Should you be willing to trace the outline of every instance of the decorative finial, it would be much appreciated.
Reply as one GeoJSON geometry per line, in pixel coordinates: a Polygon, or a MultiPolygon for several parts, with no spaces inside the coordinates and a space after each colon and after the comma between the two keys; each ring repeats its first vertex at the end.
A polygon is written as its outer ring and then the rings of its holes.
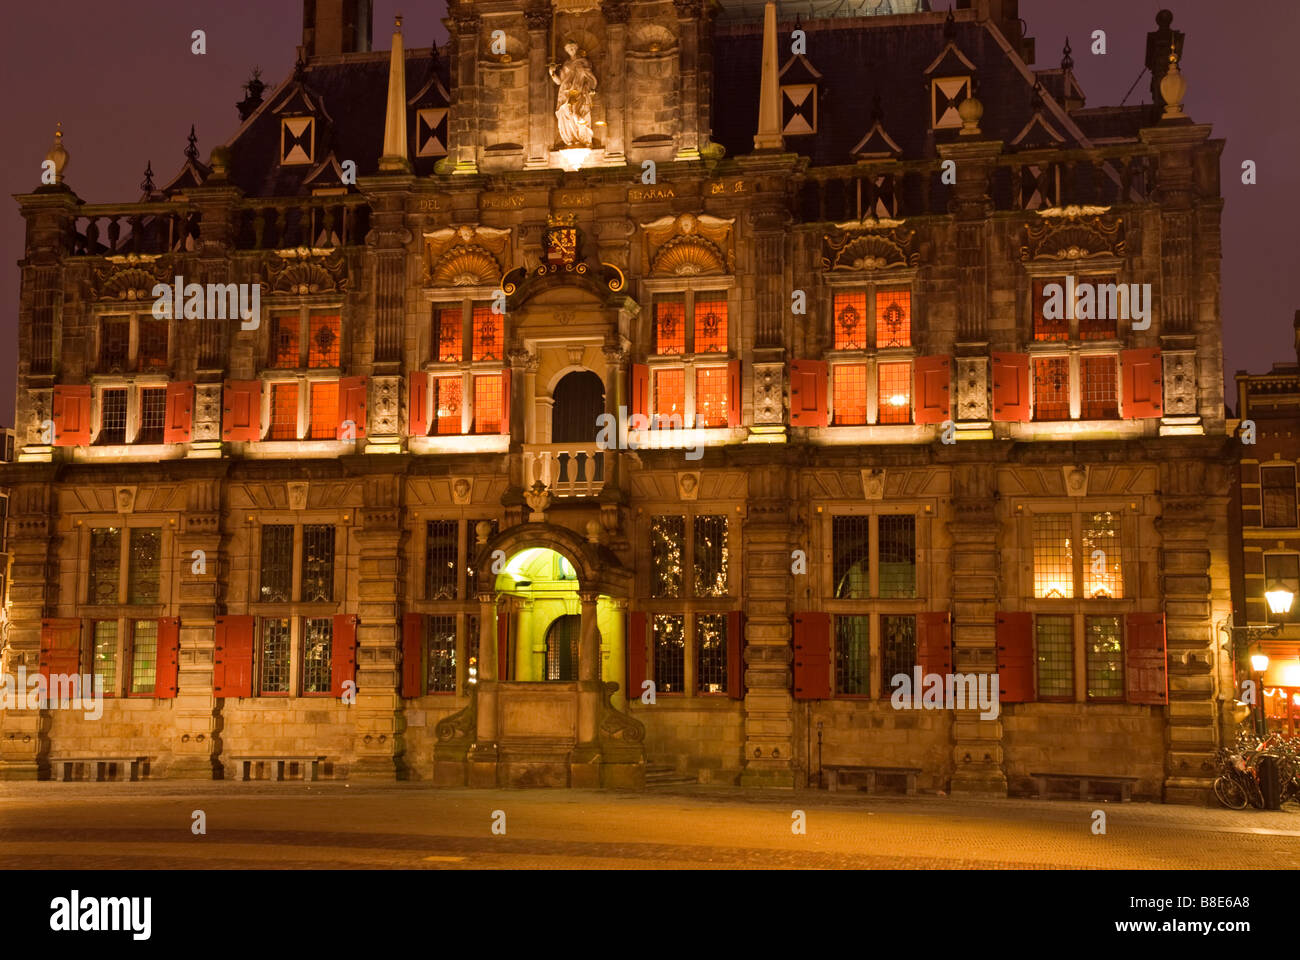
{"type": "Polygon", "coordinates": [[[982,134],[979,124],[984,112],[983,104],[978,98],[979,87],[976,82],[972,87],[972,93],[958,105],[957,112],[962,121],[962,128],[959,133],[960,136],[974,136],[982,134]]]}
{"type": "Polygon", "coordinates": [[[1072,51],[1069,40],[1067,35],[1065,42],[1061,64],[1061,69],[1066,71],[1073,70],[1074,62],[1071,55],[1072,51]]]}
{"type": "Polygon", "coordinates": [[[197,139],[194,125],[192,124],[190,133],[187,139],[188,145],[183,154],[191,161],[196,161],[198,156],[197,143],[197,139]]]}
{"type": "Polygon", "coordinates": [[[61,128],[61,122],[57,122],[54,143],[46,155],[46,160],[54,163],[55,183],[62,183],[64,179],[63,173],[68,163],[69,155],[63,144],[63,136],[61,128]]]}
{"type": "Polygon", "coordinates": [[[144,180],[140,185],[141,189],[146,196],[151,194],[155,191],[154,176],[151,165],[151,161],[148,161],[144,175],[144,180]]]}
{"type": "Polygon", "coordinates": [[[956,33],[955,22],[955,17],[951,3],[945,20],[944,29],[944,34],[945,40],[951,42],[955,40],[956,33]]]}
{"type": "Polygon", "coordinates": [[[1160,93],[1166,104],[1161,119],[1162,121],[1186,119],[1186,115],[1182,108],[1187,87],[1187,83],[1180,70],[1175,41],[1170,44],[1169,66],[1167,72],[1160,82],[1160,93]]]}
{"type": "Polygon", "coordinates": [[[395,16],[395,31],[399,33],[403,32],[402,31],[403,17],[400,13],[395,16]]]}

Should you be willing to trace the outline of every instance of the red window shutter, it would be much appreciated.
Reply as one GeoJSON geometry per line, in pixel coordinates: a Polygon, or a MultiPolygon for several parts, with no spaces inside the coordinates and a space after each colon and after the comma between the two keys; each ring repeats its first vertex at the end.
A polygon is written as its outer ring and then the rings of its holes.
{"type": "Polygon", "coordinates": [[[54,428],[54,446],[84,446],[90,443],[90,421],[91,387],[87,385],[57,385],[53,388],[52,417],[54,428]]]}
{"type": "Polygon", "coordinates": [[[368,377],[347,377],[339,380],[338,404],[338,425],[337,439],[343,439],[344,422],[350,420],[355,424],[355,438],[360,439],[366,437],[368,377]]]}
{"type": "Polygon", "coordinates": [[[192,382],[167,383],[165,406],[164,443],[186,443],[191,441],[194,397],[194,387],[192,382]]]}
{"type": "Polygon", "coordinates": [[[257,381],[234,381],[228,380],[224,382],[223,401],[223,440],[230,442],[255,442],[261,439],[261,383],[257,381]]]}
{"type": "Polygon", "coordinates": [[[829,699],[831,695],[830,670],[830,615],[825,613],[795,613],[793,620],[794,666],[793,671],[794,699],[799,700],[829,699]]]}
{"type": "Polygon", "coordinates": [[[502,390],[501,395],[502,399],[500,427],[500,433],[509,436],[511,432],[511,388],[512,374],[510,369],[506,369],[502,374],[502,390]]]}
{"type": "Polygon", "coordinates": [[[1030,420],[1029,397],[1029,357],[1025,354],[994,352],[992,356],[993,390],[993,420],[1005,422],[1026,422],[1030,420]]]}
{"type": "Polygon", "coordinates": [[[179,647],[179,618],[159,618],[157,630],[156,671],[154,699],[174,699],[178,692],[179,647]]]}
{"type": "Polygon", "coordinates": [[[997,667],[999,678],[999,698],[1001,702],[1010,703],[1028,702],[1034,700],[1034,660],[1032,635],[1033,615],[1027,612],[998,612],[996,625],[997,667]]]}
{"type": "Polygon", "coordinates": [[[950,419],[950,355],[918,357],[914,364],[915,386],[914,393],[916,406],[915,423],[920,424],[938,424],[950,419]]]}
{"type": "Polygon", "coordinates": [[[634,611],[629,614],[629,622],[627,638],[627,678],[626,695],[629,701],[639,698],[643,690],[643,684],[646,679],[647,649],[647,613],[640,611],[634,611]]]}
{"type": "Polygon", "coordinates": [[[792,360],[790,394],[791,401],[790,424],[794,426],[818,426],[823,427],[827,425],[827,363],[822,361],[804,360],[792,360]]]}
{"type": "Polygon", "coordinates": [[[509,634],[510,615],[503,603],[498,605],[497,616],[497,651],[496,680],[501,681],[509,681],[509,634]]]}
{"type": "Polygon", "coordinates": [[[344,683],[351,680],[355,685],[356,675],[357,643],[356,629],[359,618],[351,614],[340,614],[333,617],[333,631],[331,643],[331,688],[333,696],[341,697],[345,694],[344,683]]]}
{"type": "Polygon", "coordinates": [[[740,359],[728,362],[728,427],[739,427],[742,422],[742,384],[741,363],[740,359]]]}
{"type": "Polygon", "coordinates": [[[428,432],[428,375],[422,371],[411,371],[408,376],[408,430],[410,436],[426,436],[428,432]]]}
{"type": "Polygon", "coordinates": [[[217,698],[251,697],[254,647],[254,616],[219,616],[217,620],[215,638],[213,692],[217,698]]]}
{"type": "Polygon", "coordinates": [[[402,619],[402,687],[401,696],[408,699],[423,696],[423,660],[425,629],[424,615],[416,613],[405,613],[402,619]]]}
{"type": "Polygon", "coordinates": [[[731,699],[743,699],[745,693],[744,682],[745,669],[744,664],[744,636],[745,614],[740,611],[733,611],[727,614],[727,633],[728,649],[727,653],[728,679],[728,694],[731,699]]]}
{"type": "Polygon", "coordinates": [[[1122,417],[1126,419],[1153,418],[1162,416],[1163,407],[1161,353],[1159,349],[1139,349],[1121,351],[1121,363],[1123,383],[1122,417]]]}
{"type": "Polygon", "coordinates": [[[631,407],[630,414],[640,414],[644,416],[649,416],[649,371],[647,365],[633,363],[631,367],[631,407]]]}
{"type": "Polygon", "coordinates": [[[81,621],[77,619],[54,619],[42,619],[42,625],[39,673],[45,678],[47,695],[50,690],[50,675],[75,675],[80,673],[81,637],[81,621]]]}
{"type": "Polygon", "coordinates": [[[950,623],[950,616],[946,611],[937,613],[922,613],[917,615],[917,661],[924,674],[933,674],[947,675],[953,673],[953,658],[950,623]]]}
{"type": "Polygon", "coordinates": [[[1125,661],[1127,700],[1132,704],[1168,704],[1165,617],[1159,613],[1131,613],[1126,616],[1125,661]]]}

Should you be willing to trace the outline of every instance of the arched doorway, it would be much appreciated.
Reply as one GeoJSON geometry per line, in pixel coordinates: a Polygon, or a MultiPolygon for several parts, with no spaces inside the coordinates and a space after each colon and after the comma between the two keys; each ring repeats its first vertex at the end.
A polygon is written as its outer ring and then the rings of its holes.
{"type": "Polygon", "coordinates": [[[550,681],[572,681],[577,679],[578,642],[581,626],[581,615],[565,614],[553,621],[547,630],[545,638],[545,680],[550,681]]]}
{"type": "MultiPolygon", "coordinates": [[[[590,369],[569,372],[557,382],[553,390],[551,440],[552,444],[593,444],[599,432],[598,418],[605,413],[605,391],[603,380],[590,369]]],[[[603,481],[603,456],[581,451],[573,454],[561,453],[557,456],[560,483],[583,480],[603,481]]]]}

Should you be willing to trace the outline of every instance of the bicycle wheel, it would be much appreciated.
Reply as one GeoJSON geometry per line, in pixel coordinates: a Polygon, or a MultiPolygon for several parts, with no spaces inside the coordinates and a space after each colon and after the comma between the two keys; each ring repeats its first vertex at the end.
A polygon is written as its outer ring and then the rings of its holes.
{"type": "Polygon", "coordinates": [[[1220,776],[1214,781],[1213,788],[1216,797],[1222,805],[1230,809],[1239,810],[1244,808],[1247,804],[1247,796],[1241,785],[1228,777],[1220,776]]]}
{"type": "Polygon", "coordinates": [[[1247,798],[1251,806],[1257,809],[1263,809],[1265,805],[1264,799],[1258,783],[1254,776],[1247,776],[1244,784],[1247,798]]]}

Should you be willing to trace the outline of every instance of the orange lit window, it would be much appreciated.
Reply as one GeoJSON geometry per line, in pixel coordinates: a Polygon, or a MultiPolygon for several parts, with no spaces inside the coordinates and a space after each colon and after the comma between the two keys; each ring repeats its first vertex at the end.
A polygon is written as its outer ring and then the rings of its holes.
{"type": "Polygon", "coordinates": [[[911,346],[911,291],[907,289],[890,289],[877,291],[875,300],[876,318],[876,344],[878,348],[905,347],[911,346]]]}
{"type": "Polygon", "coordinates": [[[866,332],[866,294],[862,292],[841,292],[835,294],[833,300],[834,322],[834,348],[838,350],[853,349],[865,349],[867,345],[866,332]]]}
{"type": "Polygon", "coordinates": [[[472,318],[473,328],[472,361],[503,359],[503,315],[493,313],[489,305],[476,305],[473,309],[472,318]]]}
{"type": "Polygon", "coordinates": [[[1082,408],[1081,413],[1082,419],[1108,419],[1118,417],[1117,381],[1115,356],[1082,356],[1081,363],[1082,408]]]}
{"type": "Polygon", "coordinates": [[[833,395],[834,425],[864,425],[867,421],[867,368],[865,364],[836,364],[833,368],[834,382],[833,395]]]}
{"type": "Polygon", "coordinates": [[[1039,420],[1066,420],[1070,418],[1069,389],[1069,361],[1067,357],[1051,357],[1034,359],[1034,419],[1039,420]]]}
{"type": "Polygon", "coordinates": [[[309,328],[308,366],[312,368],[336,368],[340,366],[340,319],[338,315],[312,313],[309,328]]]}
{"type": "Polygon", "coordinates": [[[273,384],[271,404],[271,421],[267,440],[293,440],[298,438],[298,387],[296,383],[273,384]]]}
{"type": "Polygon", "coordinates": [[[877,367],[878,389],[878,422],[882,424],[902,424],[911,422],[911,363],[882,363],[877,367]]]}
{"type": "Polygon", "coordinates": [[[1123,297],[1123,308],[1128,316],[1127,287],[1118,287],[1114,276],[1088,276],[1080,281],[1092,284],[1096,296],[1090,318],[1079,317],[1079,338],[1084,340],[1117,339],[1116,319],[1120,312],[1120,297],[1123,297]]]}
{"type": "Polygon", "coordinates": [[[1073,597],[1074,584],[1072,551],[1072,519],[1070,514],[1040,514],[1033,517],[1032,529],[1034,565],[1034,596],[1038,598],[1069,599],[1073,597]]]}
{"type": "Polygon", "coordinates": [[[716,352],[727,353],[727,303],[725,299],[702,299],[696,298],[694,306],[694,349],[696,353],[716,352]]]}
{"type": "Polygon", "coordinates": [[[438,362],[460,362],[463,358],[463,349],[462,310],[459,306],[452,308],[441,308],[436,310],[437,358],[438,362]]]}
{"type": "Polygon", "coordinates": [[[310,386],[310,429],[309,438],[315,440],[335,439],[337,435],[338,421],[338,382],[316,382],[310,386]]]}
{"type": "MultiPolygon", "coordinates": [[[[685,409],[684,370],[680,369],[657,370],[654,374],[654,408],[653,412],[656,417],[669,417],[675,415],[683,419],[677,426],[684,426],[685,409]]],[[[667,422],[655,425],[660,429],[669,429],[667,422]]]]}
{"type": "Polygon", "coordinates": [[[474,377],[474,432],[480,434],[500,433],[502,429],[503,406],[502,401],[502,376],[497,374],[474,377]]]}
{"type": "Polygon", "coordinates": [[[680,354],[685,353],[685,305],[682,297],[657,297],[654,302],[656,331],[655,335],[656,353],[661,355],[680,354]]]}
{"type": "Polygon", "coordinates": [[[724,367],[706,367],[695,369],[695,425],[700,428],[725,427],[728,421],[728,370],[724,367]]]}
{"type": "Polygon", "coordinates": [[[1069,321],[1066,316],[1064,293],[1064,278],[1034,279],[1032,286],[1032,305],[1034,324],[1034,339],[1038,341],[1060,341],[1067,340],[1069,336],[1069,321]],[[1059,289],[1052,311],[1060,316],[1050,320],[1045,317],[1048,295],[1046,288],[1050,285],[1056,285],[1059,289]]]}
{"type": "Polygon", "coordinates": [[[434,377],[434,405],[436,429],[433,431],[438,435],[456,435],[462,432],[463,379],[458,376],[434,377]]]}
{"type": "Polygon", "coordinates": [[[297,314],[280,314],[272,317],[271,346],[271,366],[278,368],[295,368],[299,366],[300,360],[299,338],[300,332],[300,320],[297,314]]]}

